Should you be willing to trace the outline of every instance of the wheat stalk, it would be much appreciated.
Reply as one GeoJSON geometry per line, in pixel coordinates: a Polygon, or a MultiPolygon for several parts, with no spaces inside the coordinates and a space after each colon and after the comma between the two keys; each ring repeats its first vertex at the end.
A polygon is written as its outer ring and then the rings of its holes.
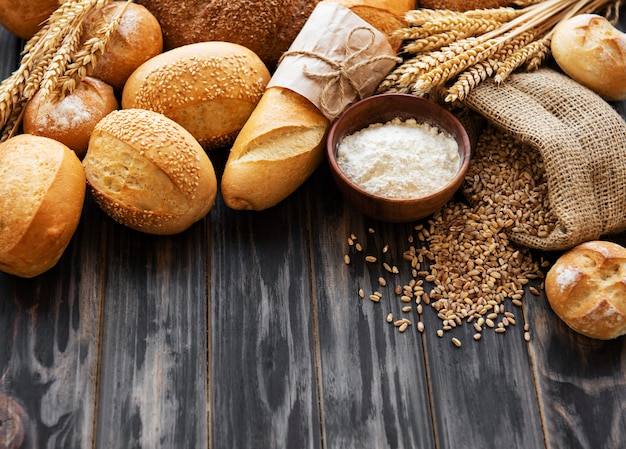
{"type": "Polygon", "coordinates": [[[86,75],[86,71],[78,68],[82,64],[93,66],[96,54],[90,61],[85,52],[101,54],[112,33],[116,29],[123,11],[95,38],[86,42],[81,49],[82,24],[87,14],[108,4],[113,0],[66,0],[52,13],[37,33],[25,43],[21,56],[19,67],[7,78],[0,83],[0,128],[2,132],[1,141],[15,134],[20,124],[25,104],[40,90],[45,97],[55,92],[58,98],[67,95],[86,75]],[[71,76],[73,83],[67,82],[67,76],[71,76]],[[61,81],[65,82],[59,87],[61,81]]]}
{"type": "Polygon", "coordinates": [[[577,14],[597,12],[604,10],[616,20],[621,0],[517,0],[514,7],[470,10],[465,12],[422,9],[410,11],[405,15],[406,28],[398,30],[395,35],[405,41],[403,47],[405,61],[396,67],[379,85],[378,92],[394,91],[399,92],[410,92],[422,96],[428,95],[434,88],[440,91],[442,87],[449,86],[445,101],[450,102],[463,99],[481,82],[491,77],[498,83],[504,82],[509,75],[519,69],[534,70],[541,66],[550,53],[551,32],[557,24],[577,14]]]}

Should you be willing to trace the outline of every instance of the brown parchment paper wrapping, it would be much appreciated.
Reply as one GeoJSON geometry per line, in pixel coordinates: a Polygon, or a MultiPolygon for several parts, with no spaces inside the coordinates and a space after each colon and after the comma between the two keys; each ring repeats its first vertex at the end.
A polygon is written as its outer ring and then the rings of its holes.
{"type": "Polygon", "coordinates": [[[399,61],[386,36],[347,8],[333,2],[322,1],[316,7],[298,35],[282,58],[267,87],[277,86],[292,90],[308,99],[331,121],[337,118],[347,106],[358,100],[372,95],[379,84],[399,61]]]}

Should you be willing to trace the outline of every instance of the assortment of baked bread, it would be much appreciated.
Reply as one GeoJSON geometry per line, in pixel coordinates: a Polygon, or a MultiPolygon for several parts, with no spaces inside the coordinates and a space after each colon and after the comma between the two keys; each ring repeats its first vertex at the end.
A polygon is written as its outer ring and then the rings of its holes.
{"type": "MultiPolygon", "coordinates": [[[[181,232],[208,214],[218,194],[217,177],[209,157],[211,150],[229,148],[229,157],[221,179],[221,193],[227,206],[236,209],[264,210],[284,200],[314,172],[323,159],[324,138],[332,122],[310,100],[284,87],[268,86],[273,72],[320,0],[279,0],[264,2],[213,0],[139,0],[133,3],[114,1],[87,17],[84,23],[86,40],[126,8],[112,39],[89,76],[70,94],[58,102],[35,95],[24,110],[22,133],[0,144],[0,271],[31,278],[55,266],[79,224],[87,188],[104,212],[121,224],[145,233],[170,234],[181,232]]],[[[546,297],[556,314],[575,331],[596,339],[613,339],[626,333],[626,249],[614,243],[601,241],[584,243],[560,256],[548,272],[545,282],[546,297]]],[[[602,17],[586,13],[563,22],[555,29],[551,48],[555,59],[564,72],[610,101],[626,99],[626,37],[602,17]]],[[[340,4],[385,35],[395,51],[400,45],[391,32],[403,26],[403,14],[416,8],[465,10],[509,6],[514,0],[326,0],[340,4]]],[[[0,1],[0,24],[22,39],[30,39],[58,5],[57,0],[0,1]]]]}

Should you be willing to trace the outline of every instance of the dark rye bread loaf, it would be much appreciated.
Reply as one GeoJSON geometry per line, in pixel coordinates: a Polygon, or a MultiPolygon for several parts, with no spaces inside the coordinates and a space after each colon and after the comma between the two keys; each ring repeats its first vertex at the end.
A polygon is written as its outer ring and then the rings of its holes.
{"type": "Polygon", "coordinates": [[[239,44],[247,47],[258,55],[270,69],[274,68],[283,52],[287,50],[301,29],[316,5],[321,0],[265,0],[261,2],[254,0],[136,0],[143,5],[159,20],[163,32],[165,49],[169,49],[188,44],[206,41],[225,41],[239,44]]]}

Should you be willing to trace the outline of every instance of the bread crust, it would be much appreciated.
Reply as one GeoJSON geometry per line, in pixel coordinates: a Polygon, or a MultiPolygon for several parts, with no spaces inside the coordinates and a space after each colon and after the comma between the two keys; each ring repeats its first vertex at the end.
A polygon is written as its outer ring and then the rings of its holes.
{"type": "Polygon", "coordinates": [[[275,67],[282,53],[287,50],[308,18],[315,6],[321,0],[267,0],[260,2],[253,0],[140,0],[136,2],[147,7],[160,22],[163,32],[165,48],[169,49],[193,43],[208,41],[223,41],[236,43],[247,47],[257,54],[271,70],[275,67]]]}
{"type": "Polygon", "coordinates": [[[161,114],[152,111],[137,109],[115,111],[103,119],[95,128],[90,141],[88,150],[83,162],[90,191],[99,205],[111,218],[128,227],[146,233],[167,235],[181,232],[206,216],[215,202],[217,183],[212,163],[198,142],[180,125],[161,114]]]}
{"type": "Polygon", "coordinates": [[[82,213],[86,187],[84,171],[80,161],[73,151],[57,141],[44,137],[22,134],[9,139],[0,145],[0,204],[0,224],[0,269],[13,275],[29,278],[39,275],[55,266],[65,250],[77,228],[82,213]]]}
{"type": "Polygon", "coordinates": [[[182,46],[163,53],[147,61],[135,70],[127,81],[123,90],[121,103],[124,109],[141,108],[161,113],[180,124],[192,134],[205,149],[209,150],[230,145],[250,115],[260,99],[270,78],[268,69],[257,55],[246,47],[228,42],[204,42],[182,46]]]}
{"type": "Polygon", "coordinates": [[[567,325],[577,332],[588,337],[603,340],[613,339],[626,334],[626,249],[618,244],[606,241],[592,241],[578,245],[558,258],[546,275],[545,286],[546,295],[553,310],[567,325]]]}
{"type": "Polygon", "coordinates": [[[80,159],[85,156],[91,133],[99,121],[119,106],[113,88],[99,79],[86,77],[77,87],[74,91],[59,101],[49,98],[44,98],[41,91],[37,92],[24,108],[23,127],[25,133],[52,138],[64,144],[74,151],[80,159]]]}

